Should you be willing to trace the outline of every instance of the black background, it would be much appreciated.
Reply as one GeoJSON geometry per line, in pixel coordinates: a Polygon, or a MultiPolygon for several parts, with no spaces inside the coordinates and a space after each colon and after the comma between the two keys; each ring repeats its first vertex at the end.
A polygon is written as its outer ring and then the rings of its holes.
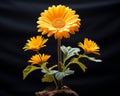
{"type": "MultiPolygon", "coordinates": [[[[118,34],[120,25],[120,0],[0,0],[0,96],[34,96],[36,91],[44,89],[50,83],[41,83],[41,78],[43,74],[39,70],[35,71],[28,76],[24,81],[22,78],[22,70],[28,65],[27,60],[33,55],[33,51],[28,51],[24,52],[21,48],[25,45],[27,38],[28,40],[31,36],[35,36],[38,34],[36,26],[37,26],[36,22],[39,15],[44,10],[53,5],[63,4],[70,7],[76,11],[76,13],[80,15],[81,21],[81,25],[80,32],[76,33],[75,35],[71,35],[71,39],[62,39],[62,43],[67,46],[77,47],[77,43],[81,41],[83,42],[84,37],[87,37],[97,42],[97,43],[101,48],[101,55],[95,57],[103,60],[102,64],[88,61],[85,63],[88,68],[84,74],[76,65],[71,67],[76,70],[74,75],[69,76],[64,79],[64,83],[77,92],[81,96],[116,96],[116,94],[120,95],[120,66],[119,55],[120,51],[119,49],[120,45],[119,40],[120,42],[120,35],[118,34]]],[[[53,62],[57,62],[56,45],[56,41],[52,36],[47,43],[47,47],[41,50],[45,52],[52,55],[52,57],[49,61],[50,65],[53,62]]]]}

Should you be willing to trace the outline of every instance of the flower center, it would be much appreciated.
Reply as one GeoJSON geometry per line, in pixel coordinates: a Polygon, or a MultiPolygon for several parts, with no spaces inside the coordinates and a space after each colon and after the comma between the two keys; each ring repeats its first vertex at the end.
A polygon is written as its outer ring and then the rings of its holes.
{"type": "Polygon", "coordinates": [[[63,19],[59,18],[56,18],[52,23],[52,25],[56,28],[61,28],[65,26],[65,21],[64,23],[63,19]]]}

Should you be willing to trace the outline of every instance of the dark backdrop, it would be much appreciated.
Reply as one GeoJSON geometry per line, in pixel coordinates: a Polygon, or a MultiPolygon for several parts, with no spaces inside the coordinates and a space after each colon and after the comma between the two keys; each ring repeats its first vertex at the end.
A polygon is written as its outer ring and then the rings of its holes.
{"type": "MultiPolygon", "coordinates": [[[[107,96],[112,95],[110,96],[115,96],[120,93],[120,74],[119,76],[120,70],[119,55],[120,51],[119,49],[120,45],[119,40],[120,42],[120,37],[118,33],[120,26],[120,0],[0,0],[0,84],[0,96],[35,96],[34,93],[35,92],[43,89],[50,84],[45,83],[41,83],[41,78],[43,74],[41,74],[40,70],[35,71],[28,76],[24,81],[22,78],[22,70],[28,65],[27,61],[33,53],[30,51],[23,52],[22,48],[25,44],[27,39],[38,34],[36,26],[37,26],[36,22],[39,15],[43,10],[54,4],[63,4],[70,7],[75,10],[80,15],[82,26],[81,24],[80,32],[76,33],[75,35],[71,35],[71,39],[63,39],[63,45],[70,45],[76,48],[78,41],[83,41],[84,37],[87,37],[97,42],[101,49],[101,56],[96,56],[104,61],[101,63],[89,62],[91,61],[85,63],[88,68],[84,74],[77,66],[73,66],[76,70],[75,74],[65,78],[64,83],[77,92],[81,96],[107,96]]],[[[47,49],[45,49],[46,53],[52,54],[52,59],[48,62],[57,62],[56,55],[56,41],[52,36],[47,44],[47,49]]]]}

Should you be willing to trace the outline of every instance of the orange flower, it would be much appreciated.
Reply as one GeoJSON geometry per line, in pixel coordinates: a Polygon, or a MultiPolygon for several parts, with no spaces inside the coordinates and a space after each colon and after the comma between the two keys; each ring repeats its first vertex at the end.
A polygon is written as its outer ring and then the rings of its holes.
{"type": "Polygon", "coordinates": [[[87,39],[89,38],[85,38],[84,40],[84,44],[80,42],[78,44],[79,47],[83,48],[83,50],[87,53],[91,53],[99,55],[101,54],[97,51],[101,51],[99,50],[100,48],[94,41],[90,40],[87,39]]]}
{"type": "Polygon", "coordinates": [[[37,36],[35,37],[29,38],[31,39],[26,41],[29,43],[25,43],[27,44],[22,48],[26,51],[27,50],[40,50],[41,48],[46,46],[47,45],[43,45],[49,40],[47,39],[45,39],[41,36],[37,36]]]}
{"type": "Polygon", "coordinates": [[[36,55],[32,56],[30,60],[27,61],[33,64],[40,64],[45,62],[52,56],[43,54],[42,55],[40,54],[34,54],[36,55]]]}
{"type": "Polygon", "coordinates": [[[56,6],[52,5],[54,6],[48,8],[48,10],[46,10],[43,12],[42,12],[40,17],[39,17],[37,22],[38,24],[37,29],[38,27],[38,32],[42,32],[42,36],[43,35],[47,34],[48,37],[52,36],[54,33],[54,38],[57,39],[62,39],[63,37],[66,38],[70,38],[70,34],[75,34],[75,30],[76,32],[80,30],[77,29],[80,27],[80,21],[79,17],[78,19],[79,15],[75,14],[75,11],[68,7],[61,5],[56,6]]]}

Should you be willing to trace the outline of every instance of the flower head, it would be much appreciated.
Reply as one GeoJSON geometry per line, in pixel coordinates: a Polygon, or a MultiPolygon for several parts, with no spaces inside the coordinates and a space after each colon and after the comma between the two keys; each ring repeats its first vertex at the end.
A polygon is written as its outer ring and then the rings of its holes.
{"type": "Polygon", "coordinates": [[[45,39],[41,36],[37,36],[35,37],[31,37],[29,41],[28,39],[27,42],[25,46],[22,48],[25,50],[39,50],[47,45],[43,45],[49,40],[47,39],[45,39]]]}
{"type": "Polygon", "coordinates": [[[99,55],[101,53],[98,52],[100,48],[94,41],[90,40],[87,39],[89,38],[85,38],[84,40],[84,44],[80,42],[79,41],[78,46],[82,48],[86,53],[91,53],[99,55]]]}
{"type": "Polygon", "coordinates": [[[36,54],[30,58],[31,59],[27,61],[31,63],[34,64],[40,64],[46,62],[51,56],[50,55],[40,54],[36,54]]]}
{"type": "Polygon", "coordinates": [[[46,35],[49,37],[53,35],[54,35],[54,38],[57,39],[62,39],[63,37],[66,38],[70,38],[70,34],[75,34],[76,31],[77,33],[79,26],[80,28],[80,21],[79,17],[78,19],[79,15],[75,14],[75,11],[68,7],[61,5],[56,6],[52,5],[54,6],[48,8],[48,10],[46,10],[43,12],[42,12],[40,17],[39,17],[37,22],[38,24],[37,29],[38,27],[38,32],[42,32],[42,35],[48,34],[46,35]]]}

